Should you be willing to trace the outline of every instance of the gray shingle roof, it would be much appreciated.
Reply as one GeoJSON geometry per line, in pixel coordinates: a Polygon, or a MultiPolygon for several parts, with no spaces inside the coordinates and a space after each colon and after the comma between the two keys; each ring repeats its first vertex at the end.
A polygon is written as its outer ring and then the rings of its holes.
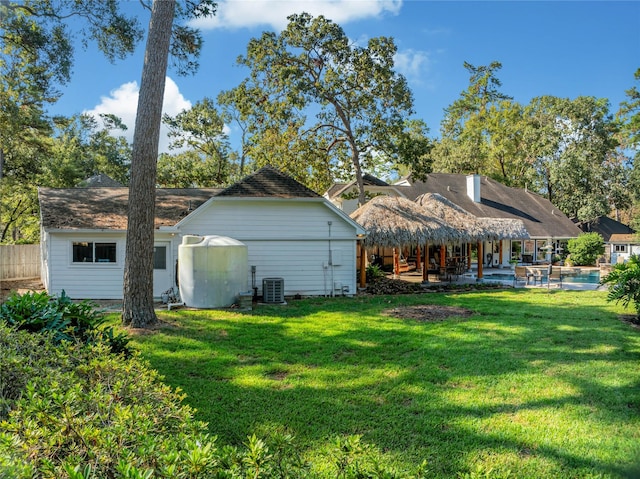
{"type": "MultiPolygon", "coordinates": [[[[39,192],[42,226],[47,229],[90,229],[127,230],[127,214],[129,190],[125,187],[92,187],[90,188],[69,188],[65,189],[51,188],[40,188],[39,192]]],[[[220,191],[219,189],[205,188],[201,189],[156,189],[156,214],[155,227],[166,226],[173,226],[185,216],[220,191]]]]}
{"type": "MultiPolygon", "coordinates": [[[[127,224],[128,188],[124,187],[57,188],[40,188],[39,192],[42,226],[47,229],[91,229],[126,230],[127,224]]],[[[155,227],[166,226],[173,226],[188,214],[214,196],[236,197],[291,198],[321,198],[321,196],[295,180],[271,167],[264,167],[226,189],[202,188],[176,189],[156,189],[156,214],[155,227]]]]}
{"type": "Polygon", "coordinates": [[[531,237],[548,237],[563,238],[576,237],[582,232],[566,215],[545,198],[535,193],[522,189],[509,187],[487,177],[481,177],[481,203],[474,202],[467,194],[466,175],[456,174],[433,173],[428,175],[426,182],[414,181],[411,186],[397,187],[402,191],[412,200],[425,193],[438,193],[465,210],[477,217],[521,219],[531,237]]]}
{"type": "Polygon", "coordinates": [[[320,198],[321,196],[294,179],[270,166],[265,166],[254,173],[249,175],[240,181],[232,185],[220,192],[217,196],[250,197],[310,198],[320,198]]]}
{"type": "Polygon", "coordinates": [[[603,238],[605,242],[610,242],[612,235],[634,235],[635,231],[630,227],[609,217],[602,216],[592,222],[580,223],[578,225],[583,232],[595,232],[600,234],[603,238]]]}

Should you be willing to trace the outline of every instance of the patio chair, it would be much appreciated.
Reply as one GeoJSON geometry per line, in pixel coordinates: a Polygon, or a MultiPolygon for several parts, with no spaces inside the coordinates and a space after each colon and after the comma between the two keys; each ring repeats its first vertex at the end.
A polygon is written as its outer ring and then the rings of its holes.
{"type": "Polygon", "coordinates": [[[527,268],[523,266],[515,266],[514,273],[514,287],[517,285],[518,281],[524,282],[524,283],[528,284],[529,279],[528,277],[527,268]]]}
{"type": "Polygon", "coordinates": [[[538,281],[542,285],[548,272],[540,268],[536,268],[530,267],[532,268],[526,268],[527,274],[527,284],[532,278],[533,282],[534,287],[538,281]]]}
{"type": "Polygon", "coordinates": [[[549,290],[550,286],[550,285],[552,281],[557,284],[558,284],[559,288],[562,289],[562,283],[563,277],[562,272],[560,268],[554,268],[551,266],[549,266],[548,274],[547,279],[547,286],[549,290]]]}

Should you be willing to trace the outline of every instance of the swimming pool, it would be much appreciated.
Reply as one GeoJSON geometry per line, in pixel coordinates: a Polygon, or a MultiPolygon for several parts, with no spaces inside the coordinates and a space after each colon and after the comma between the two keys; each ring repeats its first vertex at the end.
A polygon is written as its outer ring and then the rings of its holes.
{"type": "Polygon", "coordinates": [[[600,280],[600,270],[578,270],[576,271],[571,271],[563,272],[563,282],[574,283],[579,283],[598,284],[600,280]]]}
{"type": "MultiPolygon", "coordinates": [[[[600,271],[596,269],[594,270],[583,270],[576,268],[571,270],[563,271],[563,276],[562,281],[569,283],[577,283],[598,284],[600,280],[600,271]]],[[[483,279],[486,281],[513,281],[514,276],[513,273],[494,273],[485,275],[483,279]]]]}

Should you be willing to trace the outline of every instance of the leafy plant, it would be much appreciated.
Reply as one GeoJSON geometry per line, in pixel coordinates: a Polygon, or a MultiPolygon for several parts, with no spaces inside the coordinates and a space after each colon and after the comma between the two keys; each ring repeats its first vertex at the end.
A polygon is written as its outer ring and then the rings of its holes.
{"type": "Polygon", "coordinates": [[[591,232],[593,233],[584,233],[575,238],[569,239],[567,246],[570,254],[571,262],[576,265],[594,265],[598,257],[604,253],[604,242],[602,236],[597,233],[591,232]]]}
{"type": "Polygon", "coordinates": [[[369,264],[366,269],[366,279],[369,284],[385,277],[385,273],[379,265],[375,264],[369,264]]]}
{"type": "Polygon", "coordinates": [[[54,343],[59,343],[63,341],[80,341],[86,344],[94,344],[102,342],[107,343],[113,353],[131,354],[128,344],[129,340],[125,333],[114,334],[113,328],[104,326],[106,319],[104,311],[96,309],[97,305],[90,301],[75,302],[63,291],[60,296],[51,296],[45,292],[29,292],[22,295],[14,293],[0,306],[0,320],[11,326],[34,333],[49,332],[54,343]]]}
{"type": "Polygon", "coordinates": [[[616,264],[610,273],[601,279],[601,284],[609,284],[610,286],[607,298],[608,301],[613,301],[621,303],[626,308],[631,304],[633,304],[637,314],[637,319],[640,323],[640,257],[637,255],[632,255],[626,263],[616,264]]]}

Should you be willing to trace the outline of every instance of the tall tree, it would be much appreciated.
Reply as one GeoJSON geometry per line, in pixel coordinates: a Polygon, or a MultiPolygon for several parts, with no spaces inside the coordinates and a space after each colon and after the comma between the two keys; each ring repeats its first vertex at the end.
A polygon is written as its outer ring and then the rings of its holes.
{"type": "Polygon", "coordinates": [[[198,31],[179,25],[174,28],[174,18],[177,12],[180,17],[191,18],[213,15],[215,5],[208,1],[197,3],[186,2],[187,9],[183,8],[173,0],[154,0],[150,20],[141,81],[133,142],[129,196],[128,220],[123,293],[124,297],[122,318],[123,324],[135,327],[145,327],[157,321],[153,303],[153,264],[156,170],[165,83],[170,51],[177,62],[178,72],[187,73],[198,67],[197,62],[188,59],[198,55],[202,42],[198,31]]]}
{"type": "MultiPolygon", "coordinates": [[[[626,100],[621,103],[617,116],[621,124],[621,146],[623,155],[633,155],[633,159],[628,169],[629,177],[629,186],[628,191],[632,194],[633,208],[629,219],[632,225],[636,230],[640,231],[640,90],[638,86],[634,86],[626,91],[626,100]]],[[[634,74],[635,79],[640,85],[640,67],[634,74]]]]}
{"type": "Polygon", "coordinates": [[[155,209],[156,163],[158,152],[163,100],[171,34],[176,5],[174,0],[155,0],[152,9],[139,94],[133,143],[129,198],[127,235],[124,278],[123,324],[135,327],[145,327],[158,321],[153,306],[153,288],[148,286],[153,284],[153,256],[155,209]]]}
{"type": "Polygon", "coordinates": [[[315,18],[304,13],[290,16],[287,28],[278,35],[267,31],[258,39],[250,40],[245,56],[239,58],[239,63],[251,69],[250,77],[237,89],[241,94],[234,97],[239,110],[252,117],[251,157],[256,160],[256,153],[263,154],[271,163],[277,160],[268,150],[278,144],[286,162],[297,167],[292,172],[294,177],[312,169],[325,172],[337,168],[345,168],[356,179],[361,204],[366,200],[362,173],[374,157],[381,154],[394,159],[401,158],[397,143],[388,140],[402,136],[405,125],[404,119],[412,113],[412,96],[404,77],[395,72],[393,57],[397,49],[392,39],[384,37],[371,38],[365,46],[353,45],[340,26],[321,16],[315,18]]]}
{"type": "Polygon", "coordinates": [[[525,131],[528,154],[532,158],[535,172],[536,189],[543,194],[571,218],[588,221],[609,213],[611,202],[615,200],[610,195],[613,179],[611,168],[617,145],[616,136],[617,126],[609,112],[609,105],[607,99],[597,99],[593,97],[579,97],[573,100],[546,96],[533,99],[525,110],[528,125],[525,131]]]}
{"type": "Polygon", "coordinates": [[[488,118],[491,108],[506,100],[510,100],[510,97],[500,92],[501,83],[496,74],[502,67],[500,62],[495,61],[485,66],[476,66],[464,61],[464,66],[469,74],[469,86],[451,106],[445,109],[445,116],[441,125],[442,145],[436,149],[437,158],[434,167],[439,170],[460,173],[480,173],[487,168],[490,134],[488,127],[488,118]]]}
{"type": "Polygon", "coordinates": [[[95,41],[109,59],[118,58],[132,51],[132,46],[141,35],[135,19],[120,14],[118,1],[29,0],[0,2],[0,222],[3,241],[38,240],[37,228],[32,227],[38,219],[36,185],[47,185],[50,178],[47,167],[55,152],[51,138],[53,126],[46,114],[46,107],[57,101],[60,95],[58,88],[69,80],[73,64],[73,52],[72,35],[79,35],[84,42],[95,41]],[[69,27],[70,17],[82,18],[84,27],[73,33],[69,27]]]}
{"type": "Polygon", "coordinates": [[[164,115],[163,121],[169,128],[169,137],[174,139],[169,145],[169,149],[179,149],[186,148],[195,152],[201,157],[201,162],[214,166],[208,170],[212,176],[203,181],[211,185],[219,186],[227,184],[232,174],[232,167],[230,157],[230,146],[227,131],[224,123],[229,121],[230,117],[217,109],[215,103],[209,98],[205,98],[195,104],[188,110],[183,111],[174,116],[164,115]]]}

